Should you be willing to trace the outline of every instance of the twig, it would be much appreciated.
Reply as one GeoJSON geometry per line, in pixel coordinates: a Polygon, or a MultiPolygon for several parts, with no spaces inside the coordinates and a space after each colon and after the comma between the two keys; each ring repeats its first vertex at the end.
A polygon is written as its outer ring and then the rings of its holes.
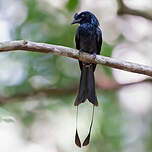
{"type": "Polygon", "coordinates": [[[152,20],[152,15],[151,15],[147,13],[142,11],[129,8],[123,3],[123,0],[117,0],[119,7],[118,11],[118,15],[130,15],[139,16],[149,20],[152,20]]]}
{"type": "Polygon", "coordinates": [[[109,81],[105,81],[101,79],[100,80],[96,79],[96,84],[98,89],[101,89],[105,91],[108,91],[120,89],[125,87],[139,84],[144,83],[152,83],[152,79],[147,79],[149,78],[142,80],[134,82],[126,83],[122,83],[122,84],[115,81],[116,80],[112,80],[110,79],[109,81]]]}
{"type": "Polygon", "coordinates": [[[22,100],[28,97],[35,97],[41,95],[49,96],[53,97],[51,96],[56,96],[60,95],[60,96],[68,94],[74,94],[76,92],[77,88],[75,85],[74,87],[64,88],[60,88],[42,89],[34,90],[29,93],[25,93],[15,94],[11,96],[6,97],[2,96],[0,96],[0,104],[5,104],[10,101],[12,102],[13,101],[17,101],[19,100],[17,99],[22,99],[18,101],[22,101],[24,101],[22,100]]]}
{"type": "Polygon", "coordinates": [[[73,58],[78,59],[85,62],[100,64],[108,66],[114,68],[126,71],[142,74],[152,77],[152,67],[144,65],[134,63],[121,60],[116,58],[112,58],[103,56],[97,55],[95,59],[94,60],[94,56],[86,53],[81,53],[80,55],[78,50],[62,46],[49,44],[32,42],[23,40],[19,40],[21,41],[14,41],[4,42],[0,43],[0,52],[4,52],[16,50],[23,50],[35,52],[47,53],[55,55],[64,56],[73,58]]]}
{"type": "MultiPolygon", "coordinates": [[[[5,104],[11,102],[17,101],[21,101],[21,103],[25,99],[29,97],[35,97],[44,95],[45,96],[52,96],[50,97],[56,96],[60,96],[69,94],[71,95],[76,94],[77,88],[77,86],[73,86],[75,87],[59,88],[43,89],[33,90],[33,91],[29,93],[25,93],[15,94],[11,96],[8,97],[0,96],[0,104],[5,104]]],[[[129,86],[144,83],[152,83],[152,79],[145,79],[140,81],[128,83],[120,84],[114,80],[109,79],[104,81],[102,78],[102,81],[99,81],[97,78],[96,85],[99,90],[110,91],[123,88],[129,86]],[[106,83],[105,81],[107,81],[106,83]]]]}

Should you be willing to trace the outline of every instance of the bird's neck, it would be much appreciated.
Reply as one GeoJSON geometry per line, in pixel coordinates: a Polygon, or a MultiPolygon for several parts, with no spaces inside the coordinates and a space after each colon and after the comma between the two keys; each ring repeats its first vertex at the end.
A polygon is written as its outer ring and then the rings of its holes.
{"type": "Polygon", "coordinates": [[[84,23],[79,25],[81,26],[79,27],[85,28],[92,29],[96,28],[96,26],[92,24],[88,23],[84,23]]]}
{"type": "Polygon", "coordinates": [[[96,27],[94,25],[86,23],[82,24],[79,26],[79,31],[81,34],[81,35],[89,37],[90,36],[94,35],[96,31],[96,27]]]}

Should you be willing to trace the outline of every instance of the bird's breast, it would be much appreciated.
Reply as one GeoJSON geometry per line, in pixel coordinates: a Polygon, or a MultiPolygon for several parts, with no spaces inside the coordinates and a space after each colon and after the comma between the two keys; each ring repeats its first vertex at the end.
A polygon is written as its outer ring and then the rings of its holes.
{"type": "Polygon", "coordinates": [[[91,53],[96,53],[97,49],[96,38],[96,34],[95,29],[94,29],[91,27],[82,27],[79,32],[80,32],[80,47],[84,52],[91,53]]]}

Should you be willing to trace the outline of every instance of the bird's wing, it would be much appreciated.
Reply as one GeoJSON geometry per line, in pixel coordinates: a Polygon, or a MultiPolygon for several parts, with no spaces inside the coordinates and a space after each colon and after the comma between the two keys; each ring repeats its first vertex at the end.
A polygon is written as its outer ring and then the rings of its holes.
{"type": "MultiPolygon", "coordinates": [[[[75,38],[76,46],[77,49],[80,50],[80,41],[79,28],[78,28],[76,32],[75,38]]],[[[81,70],[82,70],[82,65],[83,67],[82,62],[83,61],[79,61],[79,65],[81,70]]]]}
{"type": "Polygon", "coordinates": [[[80,40],[79,31],[79,27],[76,32],[75,38],[76,46],[77,49],[80,50],[80,40]]]}
{"type": "Polygon", "coordinates": [[[102,43],[102,33],[100,29],[101,28],[97,28],[96,35],[97,49],[97,54],[100,54],[102,43]]]}

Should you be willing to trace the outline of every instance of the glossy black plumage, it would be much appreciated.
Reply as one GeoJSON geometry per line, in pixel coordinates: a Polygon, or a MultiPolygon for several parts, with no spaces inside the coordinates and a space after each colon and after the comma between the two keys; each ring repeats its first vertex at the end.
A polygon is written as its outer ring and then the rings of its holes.
{"type": "MultiPolygon", "coordinates": [[[[79,23],[80,25],[77,30],[76,33],[75,39],[76,45],[76,47],[80,52],[84,52],[92,54],[96,57],[96,54],[100,54],[101,47],[102,43],[102,33],[99,27],[99,23],[95,15],[90,12],[86,11],[83,12],[79,14],[76,13],[74,16],[74,20],[73,20],[72,24],[79,23]]],[[[76,100],[75,101],[74,105],[77,106],[76,126],[75,143],[78,147],[81,147],[81,142],[78,133],[77,127],[78,109],[78,105],[82,103],[87,99],[93,104],[93,109],[92,118],[90,126],[89,132],[82,145],[82,146],[86,146],[89,144],[90,140],[91,131],[93,122],[94,112],[94,106],[98,106],[98,103],[96,95],[95,84],[94,72],[96,67],[96,64],[91,63],[87,63],[80,61],[79,60],[80,71],[81,69],[81,74],[79,88],[76,100]]]]}
{"type": "MultiPolygon", "coordinates": [[[[79,14],[75,13],[73,24],[78,23],[80,24],[76,32],[75,40],[76,44],[76,48],[80,51],[92,54],[95,56],[96,54],[100,54],[101,47],[102,43],[102,33],[99,27],[99,23],[95,15],[90,12],[86,11],[83,12],[79,14]]],[[[96,64],[90,64],[83,62],[79,61],[79,63],[81,71],[80,83],[77,97],[75,101],[75,106],[77,106],[82,103],[87,99],[94,105],[96,106],[98,105],[97,96],[96,98],[95,84],[94,73],[96,66],[96,64]]]]}

